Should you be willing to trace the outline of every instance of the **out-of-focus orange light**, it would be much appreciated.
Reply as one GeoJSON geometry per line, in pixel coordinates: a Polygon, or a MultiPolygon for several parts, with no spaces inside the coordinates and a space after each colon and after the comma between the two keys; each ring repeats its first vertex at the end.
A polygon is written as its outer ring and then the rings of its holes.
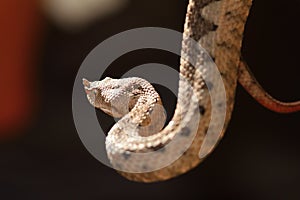
{"type": "Polygon", "coordinates": [[[35,91],[33,87],[35,71],[35,66],[34,58],[36,54],[36,50],[38,38],[40,15],[38,9],[38,0],[1,0],[0,3],[0,140],[10,135],[6,135],[9,133],[15,132],[28,123],[32,114],[33,109],[36,102],[34,97],[35,95],[35,91]]]}

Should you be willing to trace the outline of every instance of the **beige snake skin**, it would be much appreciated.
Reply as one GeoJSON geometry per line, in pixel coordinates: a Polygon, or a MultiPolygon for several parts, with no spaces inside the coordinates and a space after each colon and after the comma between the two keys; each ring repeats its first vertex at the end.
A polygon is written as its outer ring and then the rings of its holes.
{"type": "MultiPolygon", "coordinates": [[[[113,166],[125,177],[130,180],[145,182],[150,182],[166,180],[184,173],[198,165],[204,158],[199,159],[199,153],[210,122],[211,110],[211,104],[208,89],[219,90],[214,84],[206,85],[203,80],[205,73],[202,66],[206,64],[201,58],[201,51],[196,64],[192,66],[186,59],[181,59],[179,91],[177,104],[174,116],[167,126],[163,128],[165,118],[160,97],[148,82],[139,78],[115,79],[107,78],[101,81],[90,82],[84,79],[83,83],[89,100],[92,105],[115,117],[123,117],[112,128],[109,132],[106,141],[106,148],[108,156],[113,166]],[[162,168],[155,168],[174,155],[187,141],[192,141],[191,145],[184,151],[180,157],[170,164],[162,168]],[[134,155],[153,152],[154,157],[140,156],[134,155]],[[174,145],[164,149],[163,147],[175,140],[174,145]],[[140,169],[144,173],[128,173],[140,169]],[[194,114],[200,111],[201,120],[194,114]],[[192,135],[193,129],[196,134],[192,135]],[[174,138],[178,138],[177,143],[174,138]]],[[[291,112],[300,110],[300,103],[282,103],[273,99],[263,90],[252,76],[245,64],[240,61],[240,51],[242,43],[244,28],[251,5],[253,0],[190,0],[187,11],[182,48],[184,54],[191,55],[191,44],[188,39],[190,37],[199,42],[209,53],[214,60],[221,74],[226,91],[226,111],[225,124],[219,138],[221,139],[229,122],[234,104],[236,86],[238,80],[249,92],[252,96],[265,106],[275,111],[282,112],[291,112]]]]}

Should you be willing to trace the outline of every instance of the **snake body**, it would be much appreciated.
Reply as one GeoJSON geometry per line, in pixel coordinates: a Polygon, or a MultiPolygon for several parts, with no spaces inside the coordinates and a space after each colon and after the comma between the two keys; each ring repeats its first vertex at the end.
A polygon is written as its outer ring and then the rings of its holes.
{"type": "MultiPolygon", "coordinates": [[[[199,158],[199,152],[201,148],[210,122],[211,110],[211,104],[208,89],[219,90],[213,82],[209,85],[205,84],[203,80],[205,72],[201,66],[205,65],[200,53],[196,65],[192,65],[185,59],[181,58],[178,100],[174,116],[167,126],[162,129],[165,116],[161,108],[162,102],[155,90],[147,81],[139,78],[115,79],[107,78],[102,81],[90,82],[84,79],[83,83],[89,100],[92,105],[115,117],[122,117],[112,128],[109,132],[106,141],[106,148],[108,156],[112,164],[119,172],[123,176],[130,180],[145,182],[150,182],[166,180],[184,173],[198,165],[205,158],[199,158]],[[162,168],[154,168],[163,161],[174,155],[180,146],[191,140],[192,144],[188,145],[180,157],[169,165],[162,168]],[[154,152],[154,157],[143,157],[143,153],[154,152]],[[162,148],[174,140],[176,141],[169,148],[162,148]],[[129,173],[140,168],[142,169],[142,173],[129,173]],[[200,110],[200,119],[194,114],[200,110]],[[136,158],[135,153],[141,155],[136,158]],[[194,129],[195,135],[191,134],[194,129]]],[[[223,136],[230,119],[234,104],[236,86],[238,79],[245,88],[249,90],[251,95],[268,108],[281,112],[290,112],[300,110],[300,103],[285,104],[271,98],[259,85],[251,75],[245,63],[240,60],[244,28],[253,0],[190,0],[187,11],[182,44],[182,53],[189,55],[192,48],[188,38],[192,38],[201,44],[213,59],[219,70],[223,80],[226,92],[226,109],[225,124],[219,138],[223,136]]]]}

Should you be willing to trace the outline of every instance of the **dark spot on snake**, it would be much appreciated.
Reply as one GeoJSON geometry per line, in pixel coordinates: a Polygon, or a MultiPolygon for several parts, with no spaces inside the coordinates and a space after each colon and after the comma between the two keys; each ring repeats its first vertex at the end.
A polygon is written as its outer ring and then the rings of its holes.
{"type": "Polygon", "coordinates": [[[217,105],[219,108],[224,106],[225,105],[223,104],[227,102],[225,102],[221,102],[217,103],[217,105]]]}
{"type": "Polygon", "coordinates": [[[204,115],[206,110],[204,107],[205,106],[199,105],[199,111],[201,115],[204,115]]]}
{"type": "Polygon", "coordinates": [[[188,127],[184,127],[181,132],[180,135],[183,136],[187,137],[190,136],[191,132],[189,128],[188,127]]]}
{"type": "Polygon", "coordinates": [[[232,13],[233,12],[229,11],[224,14],[226,15],[231,15],[232,13]]]}
{"type": "Polygon", "coordinates": [[[208,128],[207,126],[204,130],[204,134],[207,135],[208,129],[208,128]]]}
{"type": "Polygon", "coordinates": [[[212,31],[216,31],[218,27],[219,26],[214,24],[212,30],[212,31]]]}
{"type": "Polygon", "coordinates": [[[132,155],[128,152],[124,152],[122,155],[125,160],[128,160],[131,156],[132,155]]]}
{"type": "Polygon", "coordinates": [[[213,83],[208,81],[207,80],[206,85],[209,91],[211,91],[213,88],[213,83]]]}
{"type": "Polygon", "coordinates": [[[142,168],[144,170],[148,170],[148,166],[147,165],[143,165],[142,168]]]}
{"type": "Polygon", "coordinates": [[[187,154],[187,150],[183,150],[185,151],[181,151],[182,156],[186,155],[187,154]]]}
{"type": "Polygon", "coordinates": [[[226,73],[222,72],[220,73],[222,77],[226,77],[228,75],[226,73]]]}

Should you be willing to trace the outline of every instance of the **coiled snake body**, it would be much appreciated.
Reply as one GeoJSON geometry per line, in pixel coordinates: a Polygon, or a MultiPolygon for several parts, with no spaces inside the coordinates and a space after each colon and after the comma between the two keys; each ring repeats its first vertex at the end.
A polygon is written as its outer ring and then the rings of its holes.
{"type": "MultiPolygon", "coordinates": [[[[181,58],[179,91],[177,104],[174,116],[167,126],[162,130],[165,118],[164,112],[161,108],[162,102],[153,87],[146,81],[139,78],[115,79],[107,78],[101,81],[90,82],[84,79],[83,81],[88,99],[92,105],[115,117],[123,117],[113,127],[108,134],[106,141],[106,148],[108,156],[113,166],[125,177],[131,180],[145,182],[162,181],[184,173],[198,165],[204,158],[198,156],[210,122],[211,110],[211,104],[208,89],[219,90],[213,82],[209,85],[205,84],[203,80],[204,71],[200,68],[203,64],[200,53],[195,67],[186,60],[181,58]],[[177,147],[182,145],[192,137],[192,142],[178,159],[163,168],[155,168],[162,162],[173,156],[174,152],[179,151],[177,147]],[[145,156],[135,157],[134,153],[140,154],[154,152],[155,156],[151,158],[145,156]],[[176,137],[182,138],[168,148],[162,149],[176,137]],[[129,173],[138,169],[142,169],[140,173],[129,173]],[[200,119],[194,114],[200,110],[200,119]],[[197,135],[190,134],[194,128],[197,135]]],[[[300,110],[300,102],[290,103],[283,103],[274,99],[263,90],[251,74],[245,63],[240,60],[240,52],[245,24],[253,0],[190,0],[187,12],[182,45],[182,52],[188,54],[192,46],[187,38],[192,38],[201,44],[212,57],[222,76],[226,92],[226,109],[225,124],[219,138],[221,138],[230,119],[234,103],[236,85],[238,80],[256,100],[269,109],[279,112],[291,112],[300,110]]]]}

